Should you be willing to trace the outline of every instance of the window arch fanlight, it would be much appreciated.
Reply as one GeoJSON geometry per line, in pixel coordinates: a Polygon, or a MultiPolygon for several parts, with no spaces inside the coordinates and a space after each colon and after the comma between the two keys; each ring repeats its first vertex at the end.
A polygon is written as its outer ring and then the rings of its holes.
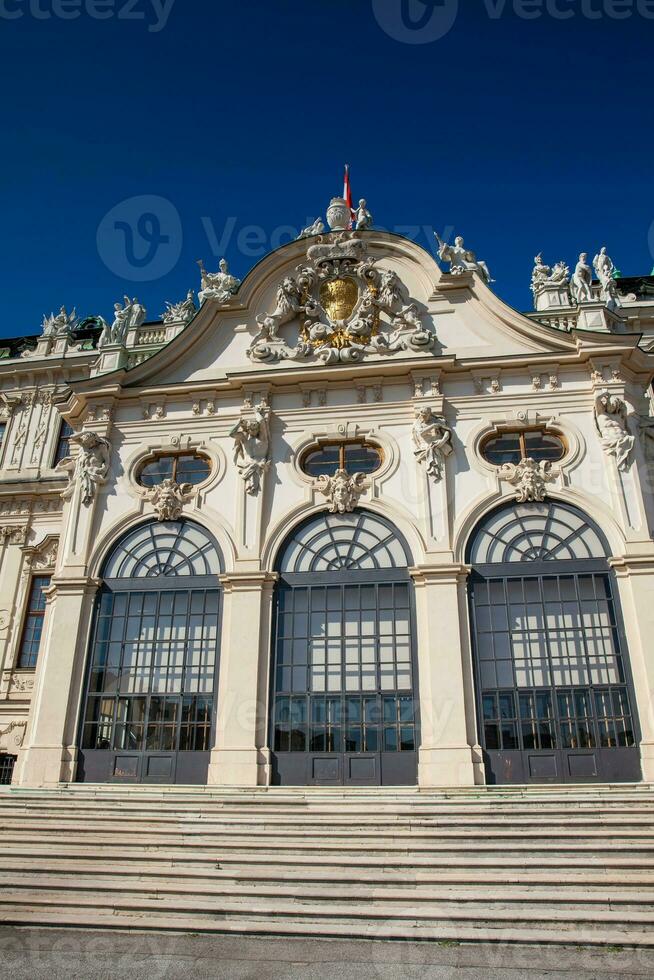
{"type": "Polygon", "coordinates": [[[378,515],[364,510],[349,514],[320,514],[301,525],[287,542],[278,560],[278,570],[283,573],[332,572],[361,570],[406,569],[412,563],[407,548],[399,537],[397,529],[378,515]]]}
{"type": "Polygon", "coordinates": [[[105,579],[168,577],[216,575],[223,571],[221,557],[215,541],[202,527],[190,521],[174,522],[151,522],[140,525],[123,537],[110,553],[103,566],[102,574],[105,579]]]}
{"type": "Polygon", "coordinates": [[[564,503],[552,502],[540,504],[534,503],[511,505],[492,512],[477,529],[470,546],[468,561],[474,565],[561,560],[606,559],[608,549],[601,536],[585,515],[564,503]]]}

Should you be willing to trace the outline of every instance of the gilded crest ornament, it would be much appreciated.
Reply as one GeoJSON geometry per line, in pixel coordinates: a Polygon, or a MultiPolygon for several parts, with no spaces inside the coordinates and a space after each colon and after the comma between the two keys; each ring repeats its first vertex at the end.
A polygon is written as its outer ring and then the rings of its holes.
{"type": "Polygon", "coordinates": [[[253,361],[272,362],[283,360],[318,361],[326,364],[356,362],[371,354],[390,355],[400,351],[431,351],[436,339],[433,330],[423,323],[417,305],[407,300],[405,288],[394,270],[377,268],[375,258],[368,253],[367,241],[356,232],[336,229],[332,221],[332,234],[310,237],[305,262],[298,267],[294,276],[285,276],[278,286],[274,310],[257,316],[258,331],[247,354],[253,361]],[[290,346],[280,334],[280,328],[297,320],[298,334],[295,346],[290,346]]]}
{"type": "Polygon", "coordinates": [[[359,297],[359,292],[356,281],[349,277],[328,280],[322,283],[320,290],[320,302],[330,320],[335,321],[346,321],[352,313],[359,297]]]}

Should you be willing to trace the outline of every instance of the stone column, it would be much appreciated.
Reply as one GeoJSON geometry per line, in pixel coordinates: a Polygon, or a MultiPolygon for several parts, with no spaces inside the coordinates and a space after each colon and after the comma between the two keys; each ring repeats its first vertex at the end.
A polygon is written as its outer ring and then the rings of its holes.
{"type": "Polygon", "coordinates": [[[632,706],[637,711],[641,734],[640,748],[643,781],[654,781],[654,659],[652,655],[652,638],[654,634],[654,555],[613,558],[608,563],[615,569],[627,647],[622,651],[624,659],[629,659],[636,703],[632,706]]]}
{"type": "Polygon", "coordinates": [[[475,697],[467,620],[466,581],[470,569],[458,564],[422,566],[411,569],[416,595],[418,664],[421,740],[419,755],[418,780],[420,786],[462,786],[484,783],[484,774],[481,752],[476,736],[475,697]]]}
{"type": "Polygon", "coordinates": [[[24,744],[17,763],[18,774],[14,781],[20,785],[39,786],[55,784],[75,779],[79,720],[78,709],[94,597],[99,584],[97,580],[87,578],[63,579],[55,577],[46,594],[47,600],[41,648],[37,665],[29,723],[24,744]]]}
{"type": "Polygon", "coordinates": [[[268,714],[272,600],[277,574],[262,572],[238,571],[219,577],[224,588],[215,746],[212,751],[208,779],[208,784],[249,786],[266,785],[270,782],[270,752],[268,746],[268,714]]]}

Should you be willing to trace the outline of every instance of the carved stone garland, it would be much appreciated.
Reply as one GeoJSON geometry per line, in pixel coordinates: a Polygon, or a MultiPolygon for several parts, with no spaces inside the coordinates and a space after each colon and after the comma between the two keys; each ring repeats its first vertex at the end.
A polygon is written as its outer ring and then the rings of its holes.
{"type": "Polygon", "coordinates": [[[295,277],[286,277],[278,287],[275,310],[257,317],[259,330],[247,354],[254,361],[273,362],[285,359],[329,363],[360,361],[369,354],[393,354],[402,350],[427,351],[432,349],[436,339],[433,331],[422,324],[416,303],[405,303],[406,291],[395,272],[376,269],[374,257],[368,255],[366,242],[354,233],[344,232],[314,239],[307,250],[307,263],[298,267],[295,277]],[[303,321],[296,345],[290,348],[279,335],[280,328],[296,318],[303,321]]]}

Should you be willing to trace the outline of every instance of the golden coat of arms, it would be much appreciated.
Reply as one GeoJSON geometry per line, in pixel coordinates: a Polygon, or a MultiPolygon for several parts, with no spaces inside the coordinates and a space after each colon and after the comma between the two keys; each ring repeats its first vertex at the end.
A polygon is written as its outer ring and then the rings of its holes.
{"type": "Polygon", "coordinates": [[[354,279],[348,277],[328,280],[322,283],[320,287],[320,302],[330,320],[335,322],[347,320],[353,312],[359,298],[359,289],[354,279]]]}
{"type": "Polygon", "coordinates": [[[306,259],[293,276],[286,275],[278,287],[274,310],[257,315],[258,331],[247,354],[254,360],[268,362],[283,360],[306,360],[316,358],[327,364],[358,361],[370,354],[391,355],[401,351],[430,351],[436,342],[434,332],[422,323],[419,308],[405,296],[405,289],[394,269],[376,267],[374,256],[368,253],[367,241],[355,233],[344,231],[336,235],[312,237],[306,253],[306,259]],[[298,320],[299,336],[294,346],[290,346],[279,334],[280,329],[294,320],[298,320]]]}

